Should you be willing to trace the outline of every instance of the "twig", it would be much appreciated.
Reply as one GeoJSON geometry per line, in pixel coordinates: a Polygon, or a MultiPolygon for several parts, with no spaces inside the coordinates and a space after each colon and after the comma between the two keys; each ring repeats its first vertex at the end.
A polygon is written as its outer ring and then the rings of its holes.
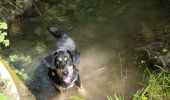
{"type": "Polygon", "coordinates": [[[121,53],[119,51],[119,58],[121,70],[121,74],[122,82],[122,94],[124,94],[123,90],[124,92],[125,83],[127,76],[127,67],[126,69],[126,73],[124,77],[123,74],[123,68],[121,56],[121,53]]]}
{"type": "Polygon", "coordinates": [[[7,11],[11,11],[9,10],[3,6],[0,7],[1,8],[7,11]]]}
{"type": "MultiPolygon", "coordinates": [[[[122,87],[122,93],[125,86],[125,82],[127,77],[127,70],[126,68],[126,73],[123,79],[121,80],[123,80],[122,87]]],[[[123,94],[124,94],[124,93],[123,92],[123,94]]]]}
{"type": "Polygon", "coordinates": [[[33,3],[33,4],[35,8],[40,15],[41,17],[42,15],[42,14],[39,10],[34,2],[33,3]]]}
{"type": "Polygon", "coordinates": [[[123,77],[122,69],[123,65],[122,67],[122,61],[120,51],[119,53],[119,58],[121,70],[121,77],[123,77]]]}
{"type": "Polygon", "coordinates": [[[14,5],[11,1],[7,0],[7,2],[15,8],[16,8],[17,11],[18,9],[18,7],[14,5]]]}

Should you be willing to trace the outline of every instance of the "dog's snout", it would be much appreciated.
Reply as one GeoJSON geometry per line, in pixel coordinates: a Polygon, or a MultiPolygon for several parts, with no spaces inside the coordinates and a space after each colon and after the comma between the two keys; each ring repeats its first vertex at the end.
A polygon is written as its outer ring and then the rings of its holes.
{"type": "Polygon", "coordinates": [[[67,76],[69,73],[69,71],[68,70],[64,70],[62,73],[67,76]]]}

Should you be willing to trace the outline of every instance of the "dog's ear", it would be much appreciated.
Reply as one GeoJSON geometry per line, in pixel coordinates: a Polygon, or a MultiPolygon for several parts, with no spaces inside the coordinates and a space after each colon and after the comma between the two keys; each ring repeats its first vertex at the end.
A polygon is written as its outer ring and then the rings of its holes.
{"type": "Polygon", "coordinates": [[[44,59],[45,64],[46,63],[48,68],[53,69],[55,69],[54,61],[55,55],[58,53],[54,52],[52,53],[46,57],[44,59]]]}
{"type": "Polygon", "coordinates": [[[80,52],[76,51],[67,51],[70,53],[73,63],[74,66],[77,67],[80,61],[80,52]]]}

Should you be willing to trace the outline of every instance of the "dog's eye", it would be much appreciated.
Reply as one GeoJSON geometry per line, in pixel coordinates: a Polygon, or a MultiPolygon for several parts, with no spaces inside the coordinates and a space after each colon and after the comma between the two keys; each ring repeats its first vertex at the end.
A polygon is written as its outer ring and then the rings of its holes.
{"type": "Polygon", "coordinates": [[[68,59],[68,57],[64,57],[64,61],[67,61],[68,59]]]}
{"type": "Polygon", "coordinates": [[[62,58],[58,58],[59,61],[62,61],[62,58]]]}

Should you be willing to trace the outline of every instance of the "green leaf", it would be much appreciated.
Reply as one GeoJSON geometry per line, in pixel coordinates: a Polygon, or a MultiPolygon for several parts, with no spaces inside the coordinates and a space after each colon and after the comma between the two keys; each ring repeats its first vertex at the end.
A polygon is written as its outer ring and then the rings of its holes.
{"type": "Polygon", "coordinates": [[[141,98],[141,100],[147,100],[147,97],[143,95],[141,98]]]}
{"type": "Polygon", "coordinates": [[[5,37],[5,36],[0,34],[0,43],[4,41],[5,37]]]}
{"type": "MultiPolygon", "coordinates": [[[[18,56],[16,55],[10,55],[9,58],[11,62],[15,62],[18,58],[18,56]]],[[[17,72],[18,74],[18,69],[17,72]]]]}
{"type": "Polygon", "coordinates": [[[7,29],[8,28],[6,23],[5,22],[1,22],[0,25],[0,29],[7,29]]]}
{"type": "Polygon", "coordinates": [[[141,60],[141,63],[144,64],[146,62],[143,60],[141,60]]]}
{"type": "Polygon", "coordinates": [[[5,47],[9,46],[10,43],[9,40],[7,40],[7,39],[3,41],[3,43],[5,46],[5,47]]]}
{"type": "Polygon", "coordinates": [[[107,99],[109,100],[113,100],[113,98],[112,97],[107,95],[107,99]]]}
{"type": "Polygon", "coordinates": [[[21,75],[24,80],[26,80],[28,77],[26,73],[24,73],[21,75]]]}
{"type": "Polygon", "coordinates": [[[167,52],[169,51],[165,48],[161,50],[163,51],[162,52],[166,53],[167,52]]]}
{"type": "Polygon", "coordinates": [[[7,34],[7,32],[0,33],[3,35],[6,36],[7,34]]]}

